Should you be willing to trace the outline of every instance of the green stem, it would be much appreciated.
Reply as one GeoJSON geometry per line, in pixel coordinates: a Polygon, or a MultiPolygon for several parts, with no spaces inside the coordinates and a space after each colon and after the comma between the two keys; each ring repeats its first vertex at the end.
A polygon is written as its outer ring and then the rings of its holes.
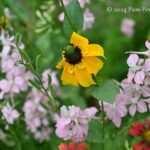
{"type": "Polygon", "coordinates": [[[103,140],[101,146],[101,150],[104,150],[104,143],[105,133],[104,124],[105,120],[104,119],[105,115],[104,110],[104,106],[103,101],[101,101],[101,105],[102,117],[102,138],[103,140]]]}
{"type": "Polygon", "coordinates": [[[77,30],[74,26],[70,18],[69,17],[64,4],[63,1],[64,0],[60,0],[60,2],[61,4],[66,17],[72,28],[76,33],[77,31],[77,30]]]}
{"type": "Polygon", "coordinates": [[[41,85],[43,90],[44,90],[45,95],[47,96],[50,101],[51,102],[52,102],[53,107],[56,107],[56,103],[54,98],[51,93],[51,97],[45,88],[41,79],[39,76],[40,75],[35,74],[35,75],[39,81],[41,85]]]}

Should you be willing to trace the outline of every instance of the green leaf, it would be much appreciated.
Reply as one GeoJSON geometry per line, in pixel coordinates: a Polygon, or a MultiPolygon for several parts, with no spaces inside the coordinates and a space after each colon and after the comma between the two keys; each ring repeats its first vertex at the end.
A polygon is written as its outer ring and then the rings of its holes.
{"type": "Polygon", "coordinates": [[[50,87],[52,80],[51,76],[48,74],[48,86],[50,87]]]}
{"type": "Polygon", "coordinates": [[[20,54],[25,61],[26,59],[26,62],[31,62],[29,55],[23,50],[19,50],[20,54]]]}
{"type": "Polygon", "coordinates": [[[17,33],[15,37],[15,42],[17,45],[20,41],[21,37],[19,33],[17,33]]]}
{"type": "Polygon", "coordinates": [[[29,71],[30,69],[30,73],[31,71],[34,75],[35,71],[34,68],[32,64],[33,63],[27,63],[27,67],[29,71]]]}
{"type": "Polygon", "coordinates": [[[36,71],[39,72],[40,68],[40,64],[39,66],[40,62],[40,59],[41,55],[38,55],[36,58],[36,71]]]}
{"type": "Polygon", "coordinates": [[[83,23],[83,14],[79,3],[78,0],[72,0],[68,5],[66,9],[67,14],[69,18],[69,20],[68,19],[66,15],[65,16],[63,26],[64,32],[66,35],[67,36],[70,38],[71,34],[74,32],[78,32],[82,31],[83,23]],[[71,22],[71,24],[69,23],[71,22]],[[69,21],[70,20],[70,22],[69,21]]]}
{"type": "Polygon", "coordinates": [[[103,143],[104,141],[104,139],[102,139],[102,135],[101,132],[102,134],[101,130],[102,130],[100,122],[97,120],[92,120],[91,122],[90,120],[89,127],[89,128],[87,140],[90,142],[99,143],[103,143]]]}
{"type": "Polygon", "coordinates": [[[39,84],[37,80],[29,80],[31,79],[27,80],[31,83],[30,84],[39,90],[41,89],[41,85],[39,84]]]}
{"type": "Polygon", "coordinates": [[[107,80],[103,82],[101,86],[98,86],[89,88],[89,91],[92,96],[98,100],[104,101],[109,103],[113,104],[113,103],[118,92],[118,88],[119,89],[116,83],[112,80],[107,80]]]}

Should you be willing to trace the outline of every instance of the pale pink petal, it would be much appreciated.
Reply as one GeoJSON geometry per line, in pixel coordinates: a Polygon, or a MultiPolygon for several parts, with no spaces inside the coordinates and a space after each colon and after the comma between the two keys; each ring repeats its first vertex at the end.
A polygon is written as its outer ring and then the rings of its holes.
{"type": "Polygon", "coordinates": [[[138,84],[143,84],[145,77],[145,73],[143,71],[139,71],[135,74],[134,81],[138,84]]]}
{"type": "Polygon", "coordinates": [[[135,73],[131,71],[129,71],[127,77],[128,77],[127,81],[130,82],[132,81],[135,75],[135,73]]]}
{"type": "Polygon", "coordinates": [[[150,50],[150,42],[147,40],[145,43],[146,47],[150,50]]]}
{"type": "Polygon", "coordinates": [[[58,17],[59,21],[63,22],[64,20],[64,13],[61,13],[58,17]]]}
{"type": "Polygon", "coordinates": [[[120,117],[124,117],[127,113],[127,109],[126,106],[120,105],[118,107],[118,112],[120,116],[120,117]]]}
{"type": "Polygon", "coordinates": [[[129,106],[129,112],[131,116],[134,116],[136,112],[137,109],[135,104],[131,104],[133,105],[129,106]]]}
{"type": "Polygon", "coordinates": [[[0,81],[0,89],[5,92],[9,92],[11,87],[11,86],[8,80],[3,79],[3,80],[0,81]]]}
{"type": "Polygon", "coordinates": [[[130,55],[127,60],[127,64],[131,67],[136,66],[137,63],[139,59],[139,56],[136,54],[130,54],[130,55]]]}
{"type": "Polygon", "coordinates": [[[147,112],[147,105],[144,103],[146,102],[140,101],[137,103],[137,110],[142,113],[145,112],[147,112]]]}
{"type": "Polygon", "coordinates": [[[143,86],[141,87],[141,91],[143,95],[143,96],[148,97],[150,96],[150,88],[147,86],[143,86]]]}
{"type": "Polygon", "coordinates": [[[145,71],[150,71],[150,59],[146,59],[145,61],[144,68],[145,71]]]}
{"type": "Polygon", "coordinates": [[[84,113],[85,111],[85,113],[88,117],[90,119],[94,117],[98,111],[97,108],[93,107],[85,109],[84,113]]]}

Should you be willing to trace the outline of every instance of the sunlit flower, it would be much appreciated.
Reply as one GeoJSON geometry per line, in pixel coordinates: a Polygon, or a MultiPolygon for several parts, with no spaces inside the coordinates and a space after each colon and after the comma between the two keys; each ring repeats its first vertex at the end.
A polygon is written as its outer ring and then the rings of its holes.
{"type": "Polygon", "coordinates": [[[73,142],[68,144],[64,143],[60,144],[59,149],[60,150],[87,150],[87,145],[84,143],[75,143],[73,142]]]}
{"type": "Polygon", "coordinates": [[[95,56],[100,56],[104,57],[104,51],[102,47],[100,45],[96,44],[89,44],[89,40],[82,36],[77,34],[78,33],[73,32],[72,37],[71,35],[70,45],[66,46],[63,51],[62,55],[63,59],[57,66],[57,67],[59,70],[62,66],[64,70],[63,71],[61,79],[64,85],[65,84],[70,84],[76,86],[79,84],[85,87],[89,87],[90,85],[95,84],[94,80],[92,78],[92,74],[96,75],[99,70],[103,67],[103,62],[95,56]]]}
{"type": "Polygon", "coordinates": [[[133,150],[150,150],[150,120],[146,120],[146,124],[145,124],[141,122],[139,122],[133,123],[131,128],[129,132],[130,135],[136,137],[141,137],[141,141],[137,143],[133,146],[133,150]]]}

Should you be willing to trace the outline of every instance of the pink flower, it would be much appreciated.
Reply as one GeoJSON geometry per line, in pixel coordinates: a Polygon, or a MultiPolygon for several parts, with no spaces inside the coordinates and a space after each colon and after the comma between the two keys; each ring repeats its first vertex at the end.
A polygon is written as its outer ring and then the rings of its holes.
{"type": "Polygon", "coordinates": [[[149,51],[150,49],[150,42],[147,40],[145,43],[145,44],[149,51]]]}
{"type": "Polygon", "coordinates": [[[52,76],[51,77],[51,85],[56,88],[57,86],[58,88],[59,83],[58,82],[58,78],[57,80],[56,74],[54,71],[53,73],[51,69],[49,69],[45,70],[42,74],[42,80],[45,88],[48,88],[48,75],[52,76]]]}
{"type": "Polygon", "coordinates": [[[88,108],[84,110],[82,110],[78,107],[74,106],[70,106],[67,108],[66,106],[62,106],[61,108],[60,115],[56,120],[56,135],[59,137],[64,139],[65,140],[72,140],[77,142],[80,141],[84,141],[86,139],[88,132],[88,123],[90,119],[94,118],[97,111],[97,109],[93,107],[92,108],[88,108]]]}
{"type": "Polygon", "coordinates": [[[134,116],[136,112],[138,112],[142,113],[147,112],[147,107],[146,103],[142,100],[140,99],[140,95],[137,93],[135,93],[135,95],[130,97],[129,102],[129,112],[131,116],[134,116]]]}
{"type": "Polygon", "coordinates": [[[2,41],[2,47],[3,45],[2,51],[0,54],[0,67],[1,71],[5,74],[5,78],[1,79],[0,82],[0,99],[2,99],[11,94],[11,93],[15,94],[20,92],[23,91],[27,90],[28,86],[28,82],[27,82],[29,78],[32,78],[32,75],[27,71],[26,70],[24,66],[17,65],[17,61],[18,61],[20,57],[15,45],[14,41],[14,37],[10,37],[9,39],[9,35],[4,31],[2,31],[0,37],[2,41]]]}
{"type": "Polygon", "coordinates": [[[135,21],[131,19],[127,18],[123,19],[123,20],[121,24],[121,29],[122,33],[123,33],[129,37],[131,37],[134,33],[134,31],[135,21]]]}
{"type": "Polygon", "coordinates": [[[46,109],[41,105],[41,102],[46,101],[47,101],[47,97],[37,90],[38,89],[33,88],[31,92],[29,93],[26,101],[24,105],[23,109],[25,116],[25,118],[24,119],[27,126],[27,128],[34,136],[38,141],[43,142],[45,140],[49,140],[51,132],[52,132],[51,128],[49,126],[48,113],[46,109]]]}
{"type": "Polygon", "coordinates": [[[138,55],[136,54],[130,54],[129,59],[128,57],[127,64],[128,64],[130,68],[129,69],[128,75],[126,76],[128,76],[128,80],[129,82],[133,80],[134,80],[134,82],[139,84],[143,84],[145,77],[145,73],[143,69],[143,65],[142,67],[144,61],[143,59],[139,59],[138,55]]]}
{"type": "Polygon", "coordinates": [[[93,24],[95,20],[95,17],[92,12],[91,13],[89,9],[85,9],[87,10],[84,12],[84,19],[83,30],[89,29],[93,27],[93,24]]]}
{"type": "Polygon", "coordinates": [[[104,110],[106,113],[107,118],[113,122],[116,126],[116,127],[120,127],[122,118],[123,117],[127,114],[127,107],[126,109],[127,101],[126,103],[127,96],[122,93],[121,93],[116,96],[116,100],[115,100],[114,104],[110,104],[105,102],[104,105],[104,110]]]}
{"type": "Polygon", "coordinates": [[[6,103],[6,104],[2,109],[1,111],[4,117],[4,120],[5,118],[8,124],[13,124],[15,120],[19,117],[19,115],[18,111],[13,108],[9,103],[6,103]]]}
{"type": "Polygon", "coordinates": [[[58,17],[59,21],[63,22],[64,20],[64,13],[60,13],[58,17]]]}

